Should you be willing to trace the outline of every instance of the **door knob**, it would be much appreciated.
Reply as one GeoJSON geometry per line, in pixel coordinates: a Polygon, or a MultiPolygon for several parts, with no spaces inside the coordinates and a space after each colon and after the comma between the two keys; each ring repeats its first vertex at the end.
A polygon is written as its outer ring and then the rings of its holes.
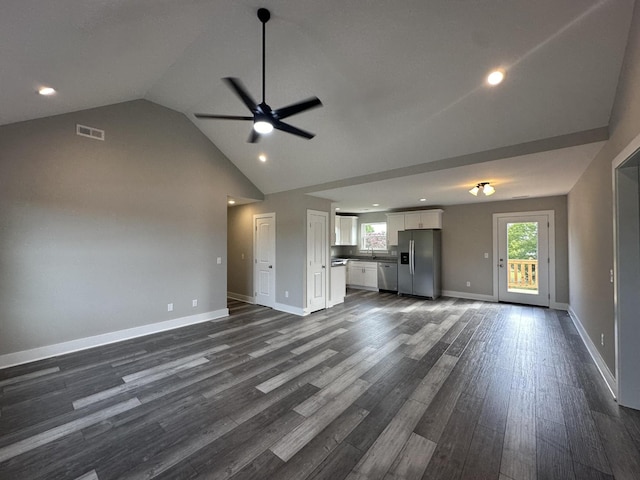
{"type": "Polygon", "coordinates": [[[269,265],[268,268],[271,269],[274,267],[271,265],[269,265]]]}
{"type": "Polygon", "coordinates": [[[324,269],[327,267],[324,265],[322,265],[322,268],[324,269]]]}

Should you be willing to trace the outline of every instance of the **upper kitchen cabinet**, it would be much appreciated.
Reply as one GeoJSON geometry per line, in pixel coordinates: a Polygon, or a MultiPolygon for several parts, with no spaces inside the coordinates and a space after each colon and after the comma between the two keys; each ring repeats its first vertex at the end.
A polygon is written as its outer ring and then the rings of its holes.
{"type": "Polygon", "coordinates": [[[387,231],[388,245],[398,245],[398,231],[414,229],[442,229],[442,209],[432,209],[432,210],[400,212],[391,213],[387,214],[387,231]]]}
{"type": "Polygon", "coordinates": [[[387,214],[387,245],[398,245],[398,231],[403,231],[405,228],[405,213],[394,213],[392,214],[387,214]]]}
{"type": "Polygon", "coordinates": [[[414,229],[442,229],[442,216],[443,210],[439,209],[435,209],[431,210],[409,212],[405,212],[405,222],[404,228],[405,230],[414,229]]]}
{"type": "Polygon", "coordinates": [[[337,216],[335,218],[335,236],[336,238],[335,245],[342,246],[355,246],[358,242],[357,228],[358,222],[358,216],[337,216]]]}

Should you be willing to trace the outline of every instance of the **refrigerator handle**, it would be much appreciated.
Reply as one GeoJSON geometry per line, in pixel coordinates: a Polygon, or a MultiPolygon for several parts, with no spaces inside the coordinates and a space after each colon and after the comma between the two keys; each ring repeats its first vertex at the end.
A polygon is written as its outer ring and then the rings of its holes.
{"type": "Polygon", "coordinates": [[[410,240],[409,245],[409,263],[410,275],[414,275],[414,240],[410,240]]]}

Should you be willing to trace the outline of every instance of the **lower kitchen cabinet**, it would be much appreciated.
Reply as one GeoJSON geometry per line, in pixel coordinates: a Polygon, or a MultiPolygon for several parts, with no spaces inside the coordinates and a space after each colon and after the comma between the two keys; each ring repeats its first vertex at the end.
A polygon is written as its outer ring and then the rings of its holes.
{"type": "Polygon", "coordinates": [[[352,287],[376,290],[378,289],[377,273],[377,262],[351,261],[348,263],[347,274],[347,284],[352,287]]]}

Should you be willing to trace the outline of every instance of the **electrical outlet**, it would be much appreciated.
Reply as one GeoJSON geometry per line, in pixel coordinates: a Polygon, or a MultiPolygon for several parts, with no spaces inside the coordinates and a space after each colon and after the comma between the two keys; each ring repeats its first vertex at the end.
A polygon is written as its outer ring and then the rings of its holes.
{"type": "Polygon", "coordinates": [[[600,341],[602,347],[603,345],[604,347],[605,343],[604,333],[601,333],[601,337],[600,341]]]}
{"type": "Polygon", "coordinates": [[[288,298],[289,296],[289,292],[287,291],[285,291],[285,298],[288,298]]]}
{"type": "Polygon", "coordinates": [[[198,305],[198,301],[197,299],[193,299],[192,302],[192,307],[197,307],[198,305]]]}
{"type": "Polygon", "coordinates": [[[174,308],[174,304],[172,303],[168,303],[167,306],[167,311],[169,312],[173,311],[174,308]]]}
{"type": "Polygon", "coordinates": [[[489,253],[487,252],[484,253],[484,258],[487,259],[489,258],[489,253]]]}
{"type": "Polygon", "coordinates": [[[245,255],[243,252],[241,255],[241,260],[244,260],[245,259],[245,255]]]}
{"type": "Polygon", "coordinates": [[[470,281],[467,281],[466,284],[467,287],[470,287],[471,285],[470,281]]]}
{"type": "Polygon", "coordinates": [[[222,259],[221,257],[217,257],[217,264],[221,264],[222,263],[222,259]]]}
{"type": "Polygon", "coordinates": [[[612,268],[610,271],[610,283],[614,283],[614,272],[612,268]]]}

